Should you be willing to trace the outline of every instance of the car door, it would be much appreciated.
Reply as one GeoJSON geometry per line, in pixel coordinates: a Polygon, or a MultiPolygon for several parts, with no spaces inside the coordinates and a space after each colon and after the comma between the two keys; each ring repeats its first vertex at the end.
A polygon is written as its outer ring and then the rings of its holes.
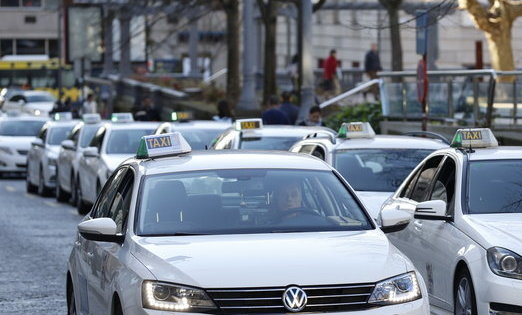
{"type": "MultiPolygon", "coordinates": [[[[81,271],[85,276],[87,284],[87,292],[90,314],[103,314],[107,312],[103,308],[105,298],[103,295],[104,289],[100,286],[105,285],[100,282],[105,264],[104,258],[99,247],[115,245],[111,243],[91,241],[83,238],[81,239],[83,252],[81,256],[84,261],[83,265],[85,269],[81,271]]],[[[90,217],[94,219],[109,216],[112,202],[117,193],[117,189],[123,178],[128,168],[124,167],[119,169],[111,176],[102,190],[91,211],[90,217]]]]}

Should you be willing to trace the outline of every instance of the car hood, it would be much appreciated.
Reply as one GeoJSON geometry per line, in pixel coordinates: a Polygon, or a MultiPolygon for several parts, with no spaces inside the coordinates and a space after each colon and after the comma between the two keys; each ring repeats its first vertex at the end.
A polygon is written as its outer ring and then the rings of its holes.
{"type": "Polygon", "coordinates": [[[361,200],[364,204],[367,210],[374,220],[378,219],[381,208],[383,204],[393,193],[391,192],[381,192],[359,191],[355,191],[361,200]]]}
{"type": "Polygon", "coordinates": [[[390,244],[385,235],[379,229],[370,231],[270,234],[154,237],[135,237],[133,253],[159,280],[205,288],[286,286],[290,284],[303,285],[340,284],[376,282],[414,269],[409,260],[390,244]]]}
{"type": "Polygon", "coordinates": [[[102,157],[108,168],[111,172],[115,170],[121,163],[127,159],[132,157],[134,155],[126,154],[104,154],[103,157],[102,157]]]}
{"type": "Polygon", "coordinates": [[[475,214],[463,216],[464,224],[464,232],[483,247],[487,249],[491,247],[497,246],[505,248],[515,252],[520,255],[522,255],[522,213],[504,213],[500,214],[475,214]]]}
{"type": "Polygon", "coordinates": [[[31,146],[31,142],[35,141],[35,137],[23,137],[15,136],[17,137],[11,136],[0,136],[0,146],[4,146],[17,150],[29,150],[31,146]]]}

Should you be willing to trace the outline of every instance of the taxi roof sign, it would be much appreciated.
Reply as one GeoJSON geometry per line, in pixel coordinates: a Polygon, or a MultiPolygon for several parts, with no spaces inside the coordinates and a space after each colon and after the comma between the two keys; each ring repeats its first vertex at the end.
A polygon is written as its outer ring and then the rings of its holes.
{"type": "Polygon", "coordinates": [[[338,138],[344,138],[348,139],[357,138],[371,138],[375,137],[375,133],[369,122],[352,122],[348,123],[343,123],[340,128],[338,132],[338,138]]]}
{"type": "Polygon", "coordinates": [[[458,129],[456,132],[451,144],[451,147],[462,148],[477,148],[496,147],[498,146],[498,142],[491,130],[488,128],[471,128],[467,129],[458,129]]]}
{"type": "Polygon", "coordinates": [[[135,158],[142,159],[156,157],[169,156],[181,154],[191,152],[192,150],[189,144],[179,132],[175,132],[171,133],[167,133],[158,135],[142,136],[139,147],[135,158]]]}
{"type": "Polygon", "coordinates": [[[262,119],[258,118],[254,118],[256,119],[240,119],[236,120],[235,125],[235,129],[238,130],[260,129],[263,128],[263,124],[262,119]]]}
{"type": "Polygon", "coordinates": [[[123,112],[121,113],[113,113],[111,116],[111,121],[114,122],[120,123],[129,122],[133,122],[134,120],[132,113],[127,112],[123,112]]]}
{"type": "Polygon", "coordinates": [[[93,124],[97,123],[101,121],[101,117],[100,114],[96,113],[91,113],[89,114],[83,114],[82,116],[82,120],[87,124],[93,124]]]}
{"type": "Polygon", "coordinates": [[[72,114],[71,112],[58,112],[53,114],[53,120],[58,121],[72,120],[73,119],[72,114]]]}
{"type": "Polygon", "coordinates": [[[193,114],[192,112],[188,111],[179,111],[177,112],[172,112],[171,115],[171,120],[174,121],[181,121],[192,120],[194,115],[193,114]]]}

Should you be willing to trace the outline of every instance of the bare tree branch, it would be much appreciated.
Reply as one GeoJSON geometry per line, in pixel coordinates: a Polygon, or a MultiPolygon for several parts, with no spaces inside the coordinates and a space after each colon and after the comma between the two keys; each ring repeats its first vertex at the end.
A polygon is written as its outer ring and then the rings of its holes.
{"type": "MultiPolygon", "coordinates": [[[[478,28],[488,33],[493,33],[496,29],[492,24],[489,19],[490,15],[487,9],[482,6],[477,0],[459,0],[459,8],[468,11],[472,18],[477,28],[478,28]]],[[[497,0],[490,0],[490,7],[492,7],[497,0]]]]}

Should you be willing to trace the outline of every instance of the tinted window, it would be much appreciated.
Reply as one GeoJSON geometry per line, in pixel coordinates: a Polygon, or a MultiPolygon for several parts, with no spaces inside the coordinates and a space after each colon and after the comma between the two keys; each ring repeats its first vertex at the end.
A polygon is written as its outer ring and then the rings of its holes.
{"type": "Polygon", "coordinates": [[[522,213],[522,160],[498,160],[494,161],[474,161],[470,162],[469,175],[468,179],[469,201],[468,207],[470,213],[476,214],[481,213],[522,213]]]}
{"type": "Polygon", "coordinates": [[[218,234],[321,231],[356,230],[371,229],[372,225],[350,192],[332,172],[300,170],[260,170],[242,169],[240,170],[215,170],[154,175],[147,176],[141,189],[141,198],[138,216],[138,234],[147,235],[200,234],[218,234]]]}
{"type": "Polygon", "coordinates": [[[206,145],[210,144],[212,140],[220,134],[221,130],[210,129],[204,130],[200,129],[198,130],[178,130],[183,136],[191,146],[193,150],[204,150],[206,145]]]}
{"type": "Polygon", "coordinates": [[[258,137],[254,138],[241,138],[240,149],[266,150],[281,150],[288,151],[293,144],[301,139],[303,137],[258,137]]]}
{"type": "Polygon", "coordinates": [[[54,127],[49,130],[49,135],[47,141],[48,144],[53,145],[57,145],[61,144],[62,141],[67,139],[68,136],[72,129],[72,125],[67,127],[54,127]]]}
{"type": "Polygon", "coordinates": [[[432,151],[421,149],[365,149],[363,150],[352,150],[338,151],[335,153],[334,166],[352,186],[356,191],[374,191],[391,192],[395,191],[414,168],[432,151]]]}
{"type": "Polygon", "coordinates": [[[27,95],[26,98],[27,102],[53,102],[56,100],[51,95],[41,94],[38,95],[27,95]]]}
{"type": "Polygon", "coordinates": [[[0,124],[0,135],[5,136],[31,136],[36,137],[45,122],[43,121],[2,121],[0,124]]]}
{"type": "Polygon", "coordinates": [[[82,128],[82,132],[81,132],[79,144],[81,148],[83,148],[87,147],[93,138],[96,133],[97,129],[98,131],[98,126],[94,125],[86,125],[82,128]]]}
{"type": "Polygon", "coordinates": [[[142,136],[153,134],[154,130],[152,129],[131,129],[129,130],[113,130],[110,134],[107,144],[106,149],[106,154],[132,154],[136,153],[142,136]]]}
{"type": "Polygon", "coordinates": [[[420,172],[412,192],[410,198],[418,202],[425,201],[430,188],[430,186],[436,173],[438,167],[443,157],[444,156],[437,156],[428,160],[420,172]]]}

